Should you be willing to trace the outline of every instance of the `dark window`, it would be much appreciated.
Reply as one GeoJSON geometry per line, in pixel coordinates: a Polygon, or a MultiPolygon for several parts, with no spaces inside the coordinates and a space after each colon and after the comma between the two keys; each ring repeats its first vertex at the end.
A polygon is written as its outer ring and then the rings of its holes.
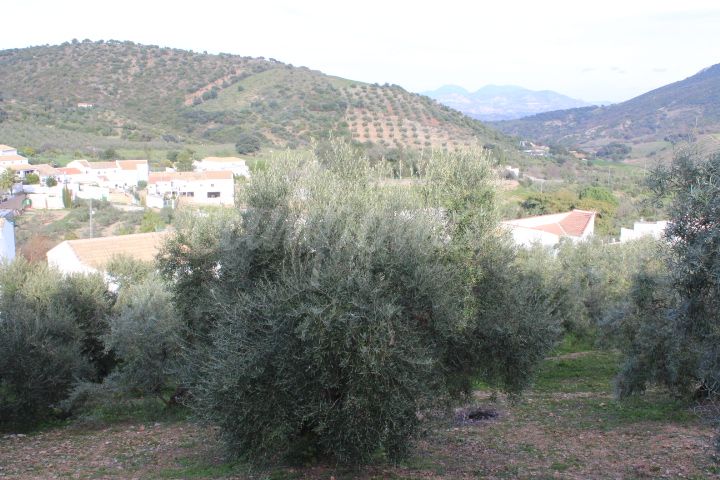
{"type": "Polygon", "coordinates": [[[207,198],[219,198],[220,196],[220,192],[208,192],[207,194],[207,198]]]}

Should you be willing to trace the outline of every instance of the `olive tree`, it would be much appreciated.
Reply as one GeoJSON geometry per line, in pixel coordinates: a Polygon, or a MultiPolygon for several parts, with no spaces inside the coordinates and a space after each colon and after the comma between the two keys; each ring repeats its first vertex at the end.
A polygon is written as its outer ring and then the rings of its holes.
{"type": "Polygon", "coordinates": [[[691,147],[679,151],[670,166],[657,168],[650,180],[650,186],[658,199],[670,199],[669,209],[671,221],[666,231],[669,248],[665,256],[666,272],[645,272],[637,278],[633,295],[627,308],[635,333],[625,349],[628,356],[626,366],[619,380],[620,394],[627,394],[643,390],[650,383],[660,383],[681,394],[696,391],[716,394],[720,391],[720,254],[720,153],[704,156],[691,147]]]}
{"type": "MultiPolygon", "coordinates": [[[[53,407],[66,397],[76,379],[93,379],[94,373],[90,360],[92,348],[82,324],[77,321],[75,301],[60,294],[63,279],[59,273],[39,264],[31,264],[18,258],[14,263],[0,265],[0,423],[20,425],[38,421],[53,413],[53,407]]],[[[72,286],[63,287],[64,292],[72,292],[72,286]]]]}
{"type": "Polygon", "coordinates": [[[558,322],[542,281],[513,265],[515,253],[496,226],[491,169],[487,157],[471,153],[424,158],[427,176],[419,188],[388,188],[381,179],[387,174],[347,144],[333,141],[331,151],[318,156],[284,154],[255,176],[244,192],[245,210],[222,225],[202,217],[180,227],[161,255],[160,268],[171,287],[178,311],[189,331],[184,380],[191,390],[193,411],[202,419],[217,426],[230,451],[256,461],[308,452],[344,463],[368,461],[380,452],[394,459],[405,454],[419,423],[419,412],[461,398],[478,376],[508,391],[518,392],[556,337],[558,322]]]}

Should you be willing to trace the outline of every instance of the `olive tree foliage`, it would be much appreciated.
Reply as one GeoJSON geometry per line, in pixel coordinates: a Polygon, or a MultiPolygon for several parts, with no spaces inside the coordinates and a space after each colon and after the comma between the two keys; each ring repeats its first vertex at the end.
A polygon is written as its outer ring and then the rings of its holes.
{"type": "Polygon", "coordinates": [[[160,257],[161,272],[170,283],[176,307],[189,331],[185,379],[192,392],[192,405],[198,417],[217,426],[230,451],[257,461],[294,455],[300,449],[344,463],[368,461],[380,452],[394,459],[403,455],[418,424],[418,412],[460,397],[478,375],[506,390],[516,391],[524,385],[537,361],[553,342],[557,321],[536,277],[529,275],[515,286],[514,252],[496,227],[489,160],[471,153],[427,158],[427,176],[417,188],[390,188],[382,180],[384,172],[344,142],[334,142],[332,153],[321,156],[284,154],[278,157],[245,188],[242,215],[224,218],[195,217],[182,224],[160,257]]]}
{"type": "Polygon", "coordinates": [[[679,151],[669,167],[657,167],[648,183],[658,199],[671,199],[669,210],[671,221],[666,233],[670,248],[664,257],[666,272],[642,272],[636,280],[632,298],[628,306],[629,317],[635,326],[632,339],[625,348],[627,363],[618,381],[620,394],[625,395],[641,391],[651,384],[665,385],[678,394],[686,394],[699,390],[716,395],[720,389],[720,153],[704,156],[691,147],[679,151]]]}
{"type": "Polygon", "coordinates": [[[583,242],[576,244],[569,242],[561,244],[554,256],[547,273],[554,278],[553,282],[566,293],[563,326],[566,332],[591,341],[597,340],[600,346],[611,347],[615,345],[616,336],[608,335],[617,316],[617,312],[623,309],[632,289],[635,276],[645,266],[656,260],[661,253],[661,244],[652,238],[645,238],[620,244],[609,244],[598,241],[583,242]]]}
{"type": "Polygon", "coordinates": [[[110,321],[110,331],[103,339],[107,351],[112,351],[120,362],[114,371],[105,381],[112,384],[118,390],[137,395],[150,395],[162,398],[166,390],[173,385],[181,347],[181,327],[180,320],[173,306],[171,295],[162,279],[154,274],[150,274],[139,282],[126,286],[121,290],[110,321]]]}
{"type": "Polygon", "coordinates": [[[97,292],[94,278],[81,279],[77,278],[64,279],[58,272],[40,264],[31,264],[20,258],[11,263],[0,266],[0,423],[18,424],[37,421],[52,414],[55,405],[66,397],[75,381],[96,378],[103,356],[96,348],[97,334],[102,331],[102,320],[96,314],[105,307],[101,303],[106,292],[97,292]]]}

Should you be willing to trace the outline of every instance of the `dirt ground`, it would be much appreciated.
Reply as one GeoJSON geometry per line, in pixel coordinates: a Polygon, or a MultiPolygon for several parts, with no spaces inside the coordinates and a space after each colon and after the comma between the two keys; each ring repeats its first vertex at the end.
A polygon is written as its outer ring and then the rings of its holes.
{"type": "Polygon", "coordinates": [[[609,366],[602,364],[611,356],[572,355],[549,358],[536,386],[519,402],[510,402],[502,395],[497,399],[488,391],[478,391],[471,404],[496,412],[497,416],[484,421],[458,422],[458,417],[427,421],[424,432],[415,440],[411,457],[399,464],[383,464],[351,470],[324,465],[308,467],[277,467],[267,470],[254,470],[243,464],[227,462],[213,430],[187,421],[113,423],[103,426],[75,423],[34,434],[0,436],[0,478],[15,479],[119,479],[184,478],[297,479],[302,478],[421,479],[528,478],[594,479],[720,478],[720,467],[713,450],[714,428],[689,405],[679,405],[661,395],[648,394],[643,398],[628,402],[615,401],[608,384],[609,366]]]}

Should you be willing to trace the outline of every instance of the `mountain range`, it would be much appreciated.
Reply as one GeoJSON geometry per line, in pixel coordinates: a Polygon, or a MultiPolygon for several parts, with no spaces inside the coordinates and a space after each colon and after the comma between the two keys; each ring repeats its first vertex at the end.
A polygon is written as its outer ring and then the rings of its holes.
{"type": "Polygon", "coordinates": [[[590,103],[569,97],[553,91],[534,91],[522,87],[509,85],[502,86],[496,85],[487,85],[473,92],[456,85],[445,85],[435,90],[422,93],[436,100],[440,103],[462,112],[471,117],[485,121],[495,121],[516,119],[544,112],[565,109],[589,106],[590,103]]]}
{"type": "Polygon", "coordinates": [[[720,63],[703,70],[692,76],[646,93],[621,103],[601,107],[595,106],[547,112],[516,120],[497,122],[492,125],[506,133],[546,143],[555,143],[583,147],[592,147],[612,142],[645,143],[662,141],[674,143],[678,139],[705,137],[717,139],[720,132],[720,63]]]}

